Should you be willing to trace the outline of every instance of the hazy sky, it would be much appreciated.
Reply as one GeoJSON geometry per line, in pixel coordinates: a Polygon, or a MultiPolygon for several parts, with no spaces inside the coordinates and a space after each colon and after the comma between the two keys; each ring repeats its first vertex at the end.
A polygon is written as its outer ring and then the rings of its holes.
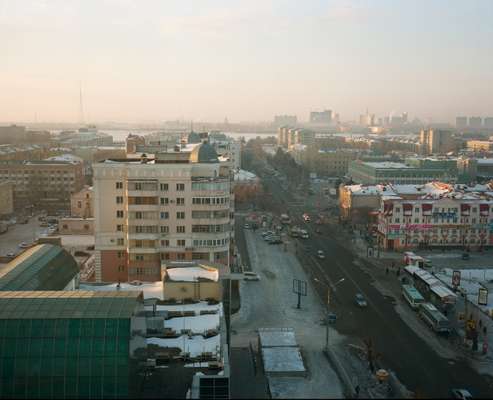
{"type": "Polygon", "coordinates": [[[456,115],[493,115],[493,0],[280,0],[276,1],[258,0],[176,0],[0,0],[0,121],[21,120],[56,121],[77,122],[79,118],[79,82],[82,82],[86,121],[159,121],[176,118],[216,121],[272,120],[274,114],[294,114],[306,121],[310,110],[329,108],[340,112],[342,119],[354,119],[368,107],[379,115],[407,111],[412,119],[416,115],[436,121],[452,120],[456,115]]]}

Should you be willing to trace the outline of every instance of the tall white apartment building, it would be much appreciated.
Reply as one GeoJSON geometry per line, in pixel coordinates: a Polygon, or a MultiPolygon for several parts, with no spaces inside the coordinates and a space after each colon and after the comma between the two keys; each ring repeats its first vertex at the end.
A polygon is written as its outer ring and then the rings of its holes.
{"type": "Polygon", "coordinates": [[[232,177],[230,163],[221,163],[213,147],[206,142],[184,146],[177,146],[165,152],[158,153],[153,156],[119,160],[106,160],[94,165],[94,201],[95,223],[96,280],[105,282],[130,281],[155,281],[161,279],[161,262],[203,260],[229,265],[230,261],[234,224],[234,198],[232,190],[232,177]]]}

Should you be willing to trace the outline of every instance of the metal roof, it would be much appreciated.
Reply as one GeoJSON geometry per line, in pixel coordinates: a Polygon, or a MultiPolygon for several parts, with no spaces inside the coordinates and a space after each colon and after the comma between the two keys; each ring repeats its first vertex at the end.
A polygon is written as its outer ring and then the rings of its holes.
{"type": "Polygon", "coordinates": [[[30,248],[10,262],[0,273],[0,291],[11,290],[63,290],[75,276],[80,271],[76,261],[67,251],[60,247],[49,244],[42,244],[30,248]]]}
{"type": "Polygon", "coordinates": [[[143,301],[142,292],[128,291],[103,292],[81,291],[6,291],[0,293],[0,319],[73,319],[96,318],[130,318],[137,310],[138,305],[143,301]]]}

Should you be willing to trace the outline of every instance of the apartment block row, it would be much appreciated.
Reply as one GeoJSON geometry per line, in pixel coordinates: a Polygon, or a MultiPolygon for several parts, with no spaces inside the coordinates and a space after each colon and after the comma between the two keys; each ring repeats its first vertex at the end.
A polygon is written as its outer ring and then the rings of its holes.
{"type": "Polygon", "coordinates": [[[94,199],[96,266],[96,280],[109,282],[141,280],[154,281],[161,277],[161,262],[203,260],[229,265],[233,235],[234,201],[231,163],[220,162],[216,152],[208,142],[175,147],[149,157],[108,160],[94,165],[94,199]]]}
{"type": "Polygon", "coordinates": [[[70,195],[81,190],[84,185],[84,169],[82,161],[75,157],[69,158],[61,156],[38,161],[4,161],[0,162],[0,182],[10,182],[13,188],[14,204],[14,208],[19,210],[25,207],[32,206],[45,209],[50,212],[54,212],[62,210],[66,211],[70,210],[70,195]]]}
{"type": "Polygon", "coordinates": [[[420,247],[477,247],[493,245],[493,183],[472,186],[447,184],[442,182],[432,182],[422,185],[347,185],[340,188],[340,205],[342,217],[354,224],[366,225],[377,236],[379,247],[390,250],[401,250],[420,247]]]}
{"type": "Polygon", "coordinates": [[[425,198],[411,201],[400,198],[383,198],[378,213],[378,236],[383,249],[396,250],[424,246],[457,247],[461,246],[466,247],[489,246],[493,245],[493,197],[483,198],[472,196],[456,197],[452,195],[443,198],[432,200],[425,198]]]}
{"type": "Polygon", "coordinates": [[[314,131],[308,129],[302,128],[294,128],[286,126],[278,128],[278,145],[285,148],[289,149],[295,145],[310,145],[314,143],[316,134],[314,131]]]}

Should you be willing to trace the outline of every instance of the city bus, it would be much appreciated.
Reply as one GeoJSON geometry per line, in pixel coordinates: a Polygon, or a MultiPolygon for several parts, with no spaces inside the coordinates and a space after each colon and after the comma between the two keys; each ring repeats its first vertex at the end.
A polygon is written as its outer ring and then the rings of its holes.
{"type": "Polygon", "coordinates": [[[404,298],[414,310],[416,310],[420,307],[418,306],[426,301],[417,289],[414,286],[405,284],[403,285],[402,286],[402,294],[404,298]]]}
{"type": "Polygon", "coordinates": [[[435,332],[440,333],[450,333],[450,325],[449,321],[433,304],[429,303],[422,303],[420,306],[419,315],[435,332]]]}

